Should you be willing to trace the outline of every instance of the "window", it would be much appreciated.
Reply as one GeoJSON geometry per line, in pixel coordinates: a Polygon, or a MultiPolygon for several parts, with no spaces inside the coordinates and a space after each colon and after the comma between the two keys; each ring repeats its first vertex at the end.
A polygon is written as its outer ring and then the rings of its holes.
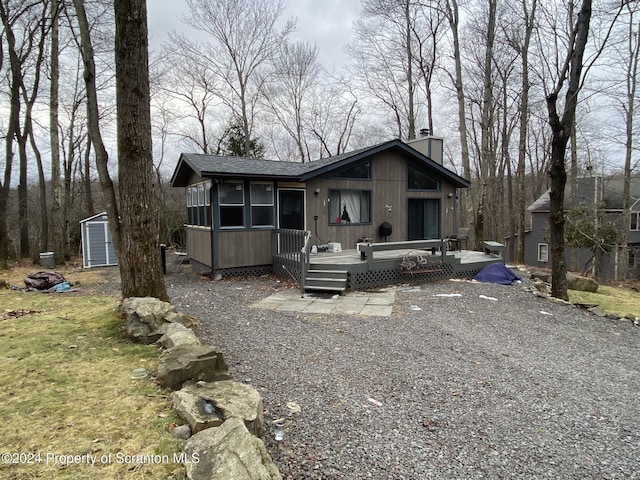
{"type": "Polygon", "coordinates": [[[250,184],[251,218],[251,223],[252,227],[261,227],[274,226],[274,193],[273,184],[269,183],[262,183],[256,182],[250,184]]]}
{"type": "Polygon", "coordinates": [[[244,227],[244,207],[245,203],[244,196],[244,186],[243,182],[232,182],[218,185],[218,191],[220,218],[220,227],[225,228],[244,227]]]}
{"type": "Polygon", "coordinates": [[[189,225],[204,226],[211,226],[210,194],[211,182],[203,182],[186,188],[187,212],[187,222],[189,225]]]}
{"type": "Polygon", "coordinates": [[[636,231],[640,230],[640,212],[636,212],[632,211],[631,213],[630,211],[630,230],[632,231],[636,231]]]}
{"type": "Polygon", "coordinates": [[[628,253],[628,268],[637,268],[639,263],[640,263],[640,252],[637,248],[629,246],[628,253]]]}
{"type": "Polygon", "coordinates": [[[361,191],[357,190],[329,190],[329,224],[349,223],[353,224],[370,223],[371,221],[370,213],[371,209],[371,192],[366,190],[361,191]]]}
{"type": "Polygon", "coordinates": [[[542,244],[538,244],[538,261],[541,262],[547,263],[549,261],[548,258],[548,244],[546,244],[540,243],[542,244]]]}
{"type": "Polygon", "coordinates": [[[329,178],[352,179],[371,179],[371,162],[367,162],[365,163],[361,163],[349,166],[328,175],[329,178]]]}
{"type": "Polygon", "coordinates": [[[409,190],[415,190],[438,191],[440,190],[440,182],[432,178],[424,172],[413,166],[408,166],[408,184],[407,186],[409,190]]]}

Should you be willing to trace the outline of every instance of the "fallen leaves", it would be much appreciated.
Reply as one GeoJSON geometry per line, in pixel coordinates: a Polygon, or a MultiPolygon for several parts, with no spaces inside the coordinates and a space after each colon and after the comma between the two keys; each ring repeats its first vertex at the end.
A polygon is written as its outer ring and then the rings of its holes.
{"type": "Polygon", "coordinates": [[[41,313],[41,311],[37,310],[17,309],[19,310],[12,310],[8,311],[0,316],[0,320],[4,320],[13,319],[19,318],[23,316],[32,314],[41,313]]]}

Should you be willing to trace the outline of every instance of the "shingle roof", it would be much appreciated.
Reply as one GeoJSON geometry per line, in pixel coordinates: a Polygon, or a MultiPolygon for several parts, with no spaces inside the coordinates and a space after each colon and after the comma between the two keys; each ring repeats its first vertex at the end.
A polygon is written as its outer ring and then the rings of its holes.
{"type": "MultiPolygon", "coordinates": [[[[623,206],[623,189],[624,177],[619,175],[602,178],[602,199],[607,210],[621,210],[623,206]]],[[[578,191],[580,199],[583,201],[588,198],[588,203],[593,203],[593,195],[594,183],[598,177],[588,177],[578,179],[579,183],[579,187],[578,191]]],[[[549,190],[547,190],[526,209],[531,212],[548,212],[550,208],[550,201],[549,190]]],[[[630,195],[630,205],[633,205],[640,197],[640,176],[631,176],[630,195]]],[[[564,203],[566,209],[571,203],[571,193],[568,184],[565,188],[565,198],[564,203]]]]}
{"type": "Polygon", "coordinates": [[[411,156],[428,164],[446,178],[461,188],[469,188],[469,182],[451,171],[398,140],[392,140],[380,144],[322,159],[305,163],[276,161],[264,159],[185,153],[181,154],[170,184],[176,187],[188,186],[192,172],[201,177],[237,177],[268,178],[289,181],[304,181],[366,158],[380,152],[391,149],[400,150],[411,156]]]}

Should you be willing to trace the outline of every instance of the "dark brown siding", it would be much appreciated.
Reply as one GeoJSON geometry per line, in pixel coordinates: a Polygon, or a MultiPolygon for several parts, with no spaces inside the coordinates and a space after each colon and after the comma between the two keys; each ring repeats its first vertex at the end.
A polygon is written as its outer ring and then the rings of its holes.
{"type": "Polygon", "coordinates": [[[272,262],[272,253],[271,244],[272,234],[271,230],[252,230],[250,231],[220,231],[217,235],[217,263],[216,268],[227,268],[260,265],[270,265],[272,262]]]}
{"type": "Polygon", "coordinates": [[[397,154],[387,152],[372,158],[372,180],[342,180],[323,177],[310,180],[307,185],[307,229],[312,231],[312,243],[340,242],[343,249],[354,249],[360,235],[370,236],[374,242],[385,241],[378,234],[378,226],[386,221],[392,224],[393,232],[388,241],[403,241],[407,239],[407,204],[409,198],[434,198],[441,199],[441,233],[444,238],[454,232],[453,211],[455,188],[449,184],[442,182],[442,191],[436,192],[407,191],[407,169],[405,160],[397,154]],[[328,217],[329,209],[328,205],[329,189],[345,189],[370,190],[372,194],[372,211],[370,224],[350,224],[330,225],[328,217]],[[314,218],[318,216],[316,233],[314,218]],[[321,193],[315,194],[317,188],[321,193]],[[391,211],[388,210],[387,205],[391,207],[391,211]]]}
{"type": "Polygon", "coordinates": [[[211,230],[208,228],[186,226],[187,250],[189,257],[206,266],[212,267],[211,248],[211,230]]]}

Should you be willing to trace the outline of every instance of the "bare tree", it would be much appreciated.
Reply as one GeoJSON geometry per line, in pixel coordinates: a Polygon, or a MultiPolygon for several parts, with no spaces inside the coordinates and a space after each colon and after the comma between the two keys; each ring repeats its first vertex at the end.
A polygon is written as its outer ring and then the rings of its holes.
{"type": "Polygon", "coordinates": [[[259,2],[251,0],[187,0],[189,11],[184,20],[186,24],[211,36],[211,41],[201,45],[195,42],[184,41],[190,52],[199,55],[225,84],[228,91],[222,98],[232,111],[232,117],[241,119],[246,152],[251,151],[250,143],[253,136],[253,125],[256,104],[262,92],[263,86],[263,78],[261,70],[274,55],[280,45],[295,27],[295,21],[287,21],[280,30],[278,24],[284,10],[282,0],[266,0],[259,2]]]}
{"type": "MultiPolygon", "coordinates": [[[[462,166],[462,175],[464,178],[471,179],[471,168],[467,122],[466,103],[467,102],[462,67],[463,58],[461,50],[459,29],[460,27],[460,12],[458,0],[442,0],[437,2],[438,8],[443,10],[449,24],[452,47],[452,54],[455,74],[450,76],[456,93],[458,120],[458,129],[460,144],[460,151],[462,166]]],[[[460,220],[463,225],[468,222],[472,208],[473,201],[469,194],[465,191],[461,196],[460,201],[460,220]]]]}
{"type": "MultiPolygon", "coordinates": [[[[516,262],[524,264],[526,195],[525,185],[527,141],[529,126],[529,99],[530,95],[529,64],[529,50],[532,37],[537,6],[537,0],[532,0],[529,6],[529,0],[521,0],[521,12],[524,23],[524,36],[517,23],[514,29],[510,32],[509,41],[512,46],[519,55],[521,60],[521,89],[519,109],[519,136],[517,169],[516,173],[517,191],[517,245],[516,262]]],[[[516,234],[515,229],[512,228],[511,235],[516,234]]],[[[516,241],[511,244],[515,246],[516,241]]]]}
{"type": "Polygon", "coordinates": [[[77,18],[81,42],[81,52],[84,68],[83,74],[86,91],[88,130],[88,135],[95,152],[97,169],[106,203],[106,209],[109,220],[109,224],[115,251],[119,258],[121,239],[121,230],[115,188],[108,169],[109,156],[104,144],[100,127],[100,118],[97,95],[95,60],[89,25],[85,8],[84,0],[73,0],[77,18]]]}
{"type": "Polygon", "coordinates": [[[51,184],[52,192],[51,215],[51,236],[53,250],[58,260],[64,259],[65,255],[63,222],[64,218],[62,213],[61,172],[59,124],[59,80],[60,76],[59,61],[60,52],[59,39],[59,18],[61,1],[55,0],[51,4],[50,62],[49,122],[49,129],[51,156],[51,184]]]}
{"type": "Polygon", "coordinates": [[[475,235],[476,245],[480,245],[484,239],[487,192],[487,184],[491,164],[495,162],[495,147],[491,140],[491,132],[493,121],[493,87],[492,82],[493,52],[496,30],[496,16],[497,0],[488,0],[488,21],[487,25],[483,79],[483,92],[481,116],[481,132],[480,175],[481,189],[480,198],[475,217],[475,235]]]}
{"type": "Polygon", "coordinates": [[[386,123],[386,117],[393,119],[395,137],[409,139],[415,138],[416,113],[416,79],[413,73],[414,62],[412,46],[413,41],[412,28],[415,23],[416,7],[408,0],[399,0],[391,2],[380,0],[368,0],[363,3],[362,16],[356,21],[354,26],[356,39],[347,47],[353,63],[350,68],[353,77],[357,79],[364,95],[375,99],[383,108],[383,115],[380,121],[386,123]]]}
{"type": "MultiPolygon", "coordinates": [[[[548,120],[552,132],[551,149],[551,161],[549,172],[551,181],[550,196],[550,243],[552,270],[552,295],[557,298],[568,299],[566,280],[565,244],[564,233],[564,195],[567,176],[565,164],[565,156],[568,142],[575,124],[575,118],[579,94],[584,84],[586,74],[602,53],[618,17],[624,6],[624,2],[618,5],[616,11],[607,16],[612,19],[589,62],[584,61],[585,52],[589,35],[589,28],[592,15],[592,0],[583,0],[575,22],[572,26],[566,47],[566,54],[559,63],[559,70],[554,74],[555,82],[552,88],[546,92],[546,102],[549,115],[548,120]],[[558,99],[565,86],[566,81],[566,91],[561,112],[558,107],[558,99]]],[[[568,18],[573,18],[574,11],[570,10],[568,18]]]]}
{"type": "MultiPolygon", "coordinates": [[[[317,140],[317,150],[309,150],[307,154],[308,158],[322,158],[341,154],[353,147],[353,136],[356,123],[361,113],[357,95],[345,86],[342,79],[328,84],[322,84],[314,93],[311,100],[311,117],[307,127],[317,140]]],[[[366,144],[370,144],[369,137],[366,144]]]]}
{"type": "Polygon", "coordinates": [[[169,42],[163,46],[162,58],[154,65],[158,71],[156,80],[157,90],[154,95],[158,101],[167,100],[171,102],[177,121],[171,132],[187,145],[192,146],[203,153],[220,154],[220,140],[215,140],[224,123],[219,120],[221,99],[224,94],[222,86],[223,80],[219,76],[217,70],[212,68],[210,63],[199,54],[194,54],[191,43],[183,36],[174,33],[169,35],[169,42]],[[175,64],[181,64],[180,70],[175,68],[175,64]]]}
{"type": "Polygon", "coordinates": [[[629,256],[628,247],[628,239],[629,235],[631,199],[630,197],[631,175],[635,167],[632,163],[632,156],[634,149],[634,132],[635,108],[637,100],[637,83],[638,63],[640,59],[640,20],[638,20],[638,4],[634,2],[625,2],[627,29],[627,41],[625,54],[621,56],[622,64],[626,66],[625,97],[621,104],[621,108],[624,114],[625,136],[625,149],[623,199],[622,226],[620,231],[619,244],[619,253],[616,274],[616,279],[623,279],[627,277],[629,256]]]}
{"type": "Polygon", "coordinates": [[[434,126],[434,82],[437,70],[441,64],[440,55],[440,47],[446,34],[445,29],[446,18],[442,9],[435,5],[429,5],[417,4],[422,14],[410,25],[414,39],[413,46],[414,52],[412,56],[422,81],[422,88],[425,96],[426,106],[427,127],[431,133],[435,133],[434,126]]]}
{"type": "Polygon", "coordinates": [[[157,213],[151,139],[150,91],[149,80],[147,19],[146,0],[115,0],[114,5],[116,29],[115,38],[115,49],[119,170],[119,180],[121,223],[121,242],[118,262],[121,276],[122,298],[151,296],[164,300],[168,300],[160,263],[157,213]]]}
{"type": "Polygon", "coordinates": [[[552,150],[551,163],[549,171],[551,179],[550,200],[550,241],[552,272],[552,295],[557,298],[568,300],[566,280],[564,224],[564,196],[566,180],[565,157],[567,145],[575,119],[575,115],[582,75],[583,61],[584,54],[587,43],[591,16],[591,0],[583,0],[575,25],[571,33],[571,38],[565,58],[555,84],[547,96],[547,104],[549,115],[549,122],[552,132],[552,150]],[[565,80],[567,84],[563,112],[558,111],[558,98],[565,86],[565,80]]]}
{"type": "Polygon", "coordinates": [[[317,48],[307,43],[294,43],[284,42],[273,62],[273,70],[265,92],[265,96],[270,112],[297,147],[298,158],[301,162],[310,161],[305,134],[305,126],[308,122],[309,98],[316,84],[320,66],[317,61],[317,48]]]}
{"type": "MultiPolygon", "coordinates": [[[[0,16],[5,34],[11,74],[10,87],[10,99],[9,128],[6,141],[5,183],[0,190],[0,210],[6,213],[6,204],[10,183],[13,154],[13,143],[17,143],[19,160],[18,207],[19,249],[19,256],[25,256],[30,254],[27,175],[28,169],[27,145],[29,141],[32,148],[37,147],[33,139],[33,111],[40,89],[41,71],[45,55],[45,44],[49,26],[47,18],[49,8],[46,0],[24,4],[7,0],[2,0],[0,4],[0,16]],[[21,118],[21,105],[25,107],[21,118]]],[[[8,228],[0,226],[0,261],[6,260],[7,253],[8,228]]],[[[45,188],[41,162],[38,166],[40,174],[41,202],[45,202],[42,214],[46,222],[46,194],[42,192],[45,188]]],[[[46,227],[43,223],[43,240],[46,248],[47,235],[46,227]]],[[[34,152],[38,161],[41,160],[37,148],[34,152]]]]}

